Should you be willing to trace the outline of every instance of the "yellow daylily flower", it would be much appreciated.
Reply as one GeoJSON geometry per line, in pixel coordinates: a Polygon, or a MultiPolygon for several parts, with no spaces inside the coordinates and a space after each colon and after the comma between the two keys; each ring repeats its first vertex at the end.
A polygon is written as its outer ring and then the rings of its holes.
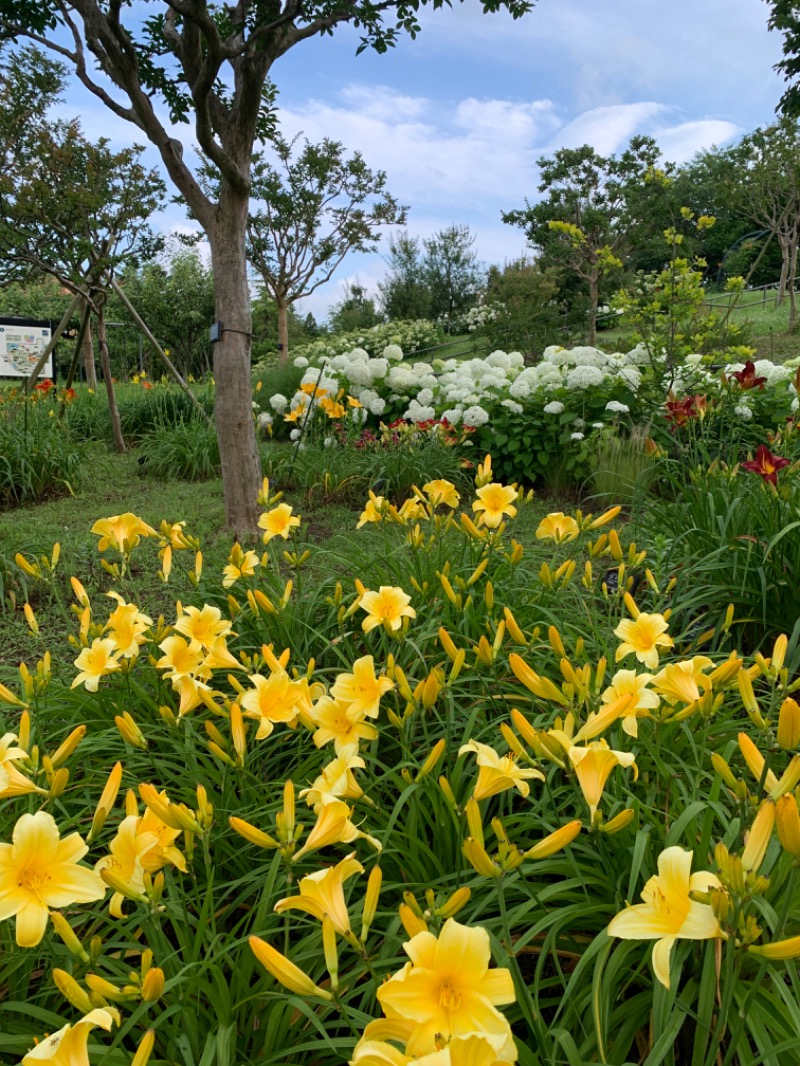
{"type": "Polygon", "coordinates": [[[364,838],[377,850],[381,849],[380,843],[369,835],[360,831],[350,819],[352,808],[340,799],[321,805],[317,813],[317,820],[302,848],[294,854],[292,861],[297,861],[304,853],[322,848],[334,843],[351,843],[358,838],[364,838]]]}
{"type": "Polygon", "coordinates": [[[256,568],[259,564],[259,558],[256,552],[252,550],[243,551],[239,544],[235,543],[230,553],[228,563],[223,570],[223,588],[229,588],[240,578],[253,576],[256,568]]]}
{"type": "Polygon", "coordinates": [[[254,719],[260,723],[255,736],[256,740],[264,739],[272,733],[275,724],[282,723],[292,724],[297,720],[300,694],[297,683],[291,680],[285,670],[279,669],[272,672],[269,677],[258,674],[250,675],[249,679],[254,686],[253,690],[245,692],[240,701],[245,717],[254,719]]]}
{"type": "Polygon", "coordinates": [[[575,519],[560,512],[556,512],[547,515],[540,523],[535,534],[537,539],[549,539],[559,543],[567,542],[576,539],[580,532],[580,528],[575,519]]]}
{"type": "MultiPolygon", "coordinates": [[[[144,874],[157,872],[170,863],[185,874],[187,868],[184,856],[173,843],[181,834],[181,830],[174,829],[162,822],[152,810],[146,808],[142,816],[130,815],[121,821],[116,835],[109,845],[110,854],[101,858],[94,866],[97,873],[107,870],[123,880],[134,891],[144,897],[144,874]]],[[[117,918],[123,917],[121,906],[123,898],[120,893],[115,893],[110,903],[110,913],[117,918]]],[[[162,791],[158,796],[168,803],[166,792],[162,791]]]]}
{"type": "Polygon", "coordinates": [[[53,816],[41,810],[35,814],[24,814],[17,821],[12,834],[12,843],[0,843],[0,921],[16,916],[16,942],[19,947],[34,947],[40,942],[47,926],[49,910],[62,908],[75,903],[88,903],[103,899],[106,889],[97,872],[78,864],[89,848],[77,832],[62,839],[53,816]]]}
{"type": "Polygon", "coordinates": [[[445,1042],[477,1032],[502,1042],[498,1057],[507,1062],[515,1062],[516,1051],[509,1023],[497,1007],[515,1002],[515,991],[509,969],[490,969],[491,954],[488,932],[484,929],[467,927],[450,918],[444,924],[438,937],[427,931],[420,932],[403,946],[411,961],[381,985],[377,992],[378,1001],[389,1018],[411,1023],[405,1052],[414,1059],[437,1052],[445,1042]]]}
{"type": "Polygon", "coordinates": [[[165,671],[165,676],[176,684],[185,678],[191,678],[202,675],[204,658],[202,646],[198,644],[192,644],[177,634],[173,634],[165,639],[158,647],[165,653],[156,663],[157,668],[165,671]]]}
{"type": "Polygon", "coordinates": [[[146,642],[145,632],[153,624],[153,620],[148,616],[141,613],[135,604],[127,604],[122,600],[109,617],[105,627],[109,633],[110,639],[114,642],[117,653],[123,658],[131,658],[137,655],[141,646],[146,642]]]}
{"type": "Polygon", "coordinates": [[[435,479],[423,485],[423,491],[426,495],[432,507],[445,506],[452,509],[458,508],[460,496],[454,485],[449,481],[445,479],[435,479]]]}
{"type": "Polygon", "coordinates": [[[691,893],[704,893],[713,888],[722,888],[718,879],[712,872],[702,871],[691,874],[693,853],[674,845],[662,851],[658,859],[658,873],[650,878],[641,893],[644,903],[630,906],[613,918],[607,929],[609,935],[626,939],[653,939],[658,942],[654,945],[652,961],[655,976],[666,988],[670,987],[670,955],[676,939],[704,940],[725,936],[710,905],[691,900],[691,893]]]}
{"type": "Polygon", "coordinates": [[[661,614],[651,614],[639,613],[637,619],[623,619],[613,632],[622,642],[616,652],[616,661],[618,662],[632,652],[636,655],[637,660],[641,662],[649,669],[657,669],[659,662],[659,648],[667,649],[673,646],[673,639],[666,634],[668,623],[661,614]]]}
{"type": "Polygon", "coordinates": [[[601,700],[604,705],[611,705],[627,694],[634,698],[620,716],[622,728],[629,736],[638,737],[638,719],[651,716],[651,712],[659,707],[660,699],[658,694],[648,687],[654,676],[646,672],[638,674],[633,670],[619,670],[614,674],[609,685],[602,693],[601,700]]]}
{"type": "Polygon", "coordinates": [[[384,520],[383,512],[388,507],[386,499],[382,496],[378,496],[370,491],[370,499],[368,500],[356,526],[357,529],[361,529],[365,524],[376,524],[384,520]]]}
{"type": "Polygon", "coordinates": [[[342,755],[357,750],[360,740],[374,740],[378,735],[378,730],[358,717],[350,715],[350,704],[335,700],[326,695],[319,698],[309,712],[310,717],[317,727],[313,737],[316,747],[322,747],[333,740],[336,755],[342,755]]]}
{"type": "Polygon", "coordinates": [[[17,744],[18,739],[16,735],[11,733],[6,733],[0,739],[0,798],[11,798],[35,792],[45,794],[46,790],[39,787],[27,778],[15,765],[15,760],[24,760],[28,758],[28,753],[17,744]]]}
{"type": "Polygon", "coordinates": [[[471,1033],[465,1036],[454,1037],[445,1047],[417,1058],[412,1058],[402,1052],[394,1045],[384,1041],[362,1039],[356,1047],[349,1066],[408,1066],[413,1063],[413,1066],[505,1066],[509,1060],[499,1058],[502,1048],[497,1046],[497,1038],[493,1038],[481,1033],[471,1033]]]}
{"type": "Polygon", "coordinates": [[[652,680],[652,687],[672,705],[678,702],[690,704],[700,699],[712,686],[711,679],[702,672],[714,663],[710,658],[698,655],[689,660],[668,664],[652,680]]]}
{"type": "Polygon", "coordinates": [[[336,865],[302,878],[299,883],[300,896],[284,898],[276,903],[274,909],[277,914],[290,909],[301,909],[321,921],[327,915],[330,919],[336,932],[342,935],[350,932],[350,920],[343,889],[344,882],[356,873],[363,873],[364,869],[352,853],[336,865]]]}
{"type": "Polygon", "coordinates": [[[157,537],[157,531],[131,512],[96,521],[91,528],[91,533],[99,535],[98,550],[102,552],[112,544],[121,554],[129,554],[138,544],[141,537],[157,537]]]}
{"type": "Polygon", "coordinates": [[[268,544],[270,540],[277,536],[285,540],[288,539],[294,529],[300,526],[301,518],[292,514],[293,508],[285,503],[281,503],[270,511],[262,514],[258,521],[258,526],[264,530],[263,539],[264,544],[268,544]]]}
{"type": "Polygon", "coordinates": [[[356,799],[362,796],[363,792],[353,773],[353,769],[362,769],[366,766],[364,760],[354,753],[350,748],[346,754],[340,755],[325,766],[310,788],[302,790],[300,794],[301,798],[305,798],[308,805],[317,811],[321,805],[340,799],[356,799]]]}
{"type": "Polygon", "coordinates": [[[514,504],[518,497],[517,490],[511,486],[504,486],[498,483],[490,483],[476,490],[476,499],[472,505],[472,509],[478,517],[478,526],[483,525],[490,529],[497,529],[506,515],[512,518],[516,516],[517,510],[514,504]]]}
{"type": "Polygon", "coordinates": [[[108,1032],[118,1018],[107,1009],[94,1009],[85,1015],[80,1021],[73,1025],[67,1025],[38,1042],[21,1060],[21,1066],[90,1066],[87,1043],[90,1031],[97,1026],[108,1032]]]}
{"type": "Polygon", "coordinates": [[[531,779],[544,780],[544,775],[538,770],[532,767],[524,769],[520,768],[513,753],[509,752],[501,756],[490,746],[471,740],[459,749],[459,755],[469,752],[475,753],[479,771],[478,778],[473,791],[473,798],[479,801],[515,787],[523,797],[529,796],[530,788],[527,782],[531,779]]]}
{"type": "Polygon", "coordinates": [[[338,675],[331,689],[331,696],[336,700],[349,705],[349,715],[355,718],[378,717],[380,698],[395,687],[393,682],[384,675],[376,677],[374,667],[374,660],[370,654],[357,660],[353,665],[353,672],[338,675]]]}
{"type": "Polygon", "coordinates": [[[590,809],[590,817],[594,819],[608,776],[617,765],[626,768],[633,766],[636,778],[638,773],[633,753],[612,750],[606,741],[602,739],[590,742],[586,747],[573,746],[569,747],[568,756],[575,770],[579,785],[590,809]]]}
{"type": "Polygon", "coordinates": [[[219,608],[207,604],[200,608],[190,606],[186,607],[173,626],[174,631],[187,637],[191,644],[199,644],[207,651],[220,637],[224,638],[231,634],[232,624],[229,620],[223,618],[219,608]]]}
{"type": "Polygon", "coordinates": [[[369,631],[382,624],[388,631],[396,631],[401,628],[403,618],[407,617],[412,619],[416,617],[416,612],[410,605],[411,597],[398,587],[386,586],[381,586],[377,592],[368,590],[364,592],[359,605],[367,614],[362,624],[362,628],[365,633],[369,631]]]}
{"type": "Polygon", "coordinates": [[[258,961],[282,984],[291,991],[303,996],[313,996],[327,1000],[332,999],[332,993],[318,986],[301,970],[287,958],[266,942],[252,935],[249,939],[249,944],[258,961]]]}
{"type": "Polygon", "coordinates": [[[91,647],[84,648],[74,662],[80,671],[71,684],[72,689],[83,683],[88,691],[96,692],[101,678],[120,669],[120,664],[116,657],[117,649],[115,641],[111,638],[94,638],[91,647]]]}

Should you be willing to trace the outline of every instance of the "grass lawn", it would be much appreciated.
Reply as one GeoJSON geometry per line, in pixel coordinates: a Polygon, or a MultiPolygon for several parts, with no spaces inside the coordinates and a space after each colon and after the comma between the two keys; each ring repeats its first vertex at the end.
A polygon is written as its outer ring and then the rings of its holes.
{"type": "MultiPolygon", "coordinates": [[[[42,614],[38,618],[48,646],[65,648],[66,621],[58,612],[47,610],[35,583],[27,580],[12,560],[18,551],[35,560],[50,552],[56,541],[61,545],[58,588],[65,604],[72,601],[68,580],[72,574],[79,576],[91,597],[122,586],[104,571],[91,525],[100,518],[131,511],[157,529],[162,521],[186,521],[186,532],[200,540],[204,575],[217,582],[233,543],[225,529],[221,479],[202,482],[161,481],[141,476],[136,451],[123,456],[108,452],[103,445],[91,445],[88,454],[90,472],[76,494],[0,514],[0,678],[13,676],[20,661],[31,661],[41,653],[41,644],[31,635],[20,609],[27,598],[36,612],[42,604],[42,614]]],[[[287,492],[285,499],[303,519],[299,544],[325,548],[324,553],[314,553],[303,579],[324,581],[337,576],[351,584],[355,559],[366,568],[359,576],[367,584],[381,584],[388,543],[382,532],[369,525],[356,533],[355,527],[362,508],[362,501],[348,498],[345,504],[315,488],[287,492]]],[[[158,576],[159,566],[155,542],[139,547],[124,591],[154,618],[163,612],[169,623],[174,615],[174,584],[186,585],[182,578],[165,585],[158,576]]],[[[541,496],[516,521],[514,534],[530,549],[539,520],[548,512],[574,509],[575,500],[541,496]]],[[[187,571],[194,565],[193,552],[174,552],[173,569],[187,571]]],[[[403,532],[393,528],[391,542],[402,542],[403,532]]],[[[203,603],[202,580],[196,602],[203,603]]],[[[531,564],[537,570],[540,563],[532,558],[531,564]]]]}

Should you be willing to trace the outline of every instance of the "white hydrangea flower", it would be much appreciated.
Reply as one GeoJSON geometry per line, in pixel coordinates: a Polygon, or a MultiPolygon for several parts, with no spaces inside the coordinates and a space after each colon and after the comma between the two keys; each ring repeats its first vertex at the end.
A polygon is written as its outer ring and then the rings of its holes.
{"type": "Polygon", "coordinates": [[[302,369],[308,367],[309,363],[308,359],[302,356],[299,356],[294,359],[293,364],[296,368],[300,368],[302,369]]]}
{"type": "Polygon", "coordinates": [[[504,399],[502,402],[502,406],[506,408],[514,414],[520,414],[524,412],[524,406],[511,399],[504,399]]]}
{"type": "Polygon", "coordinates": [[[605,424],[602,422],[596,422],[592,423],[592,428],[596,430],[601,430],[605,428],[605,424]]]}
{"type": "Polygon", "coordinates": [[[452,425],[456,425],[460,424],[462,417],[462,410],[459,406],[454,408],[446,409],[442,414],[442,419],[452,425]]]}
{"type": "Polygon", "coordinates": [[[545,405],[543,409],[544,413],[552,415],[559,415],[566,409],[563,403],[559,401],[552,401],[545,405]]]}
{"type": "Polygon", "coordinates": [[[427,406],[431,404],[433,400],[433,390],[429,388],[422,388],[417,395],[417,400],[422,406],[427,406]]]}
{"type": "Polygon", "coordinates": [[[280,413],[284,412],[289,402],[284,394],[276,393],[269,400],[270,405],[276,413],[280,413]]]}
{"type": "Polygon", "coordinates": [[[476,404],[466,409],[463,414],[463,420],[465,425],[476,428],[486,424],[489,420],[489,413],[483,408],[476,404]]]}
{"type": "Polygon", "coordinates": [[[577,366],[567,374],[566,383],[567,387],[571,389],[583,390],[603,384],[605,377],[602,371],[598,367],[589,365],[577,366]]]}
{"type": "Polygon", "coordinates": [[[385,400],[376,392],[370,389],[364,389],[359,398],[364,407],[371,413],[378,416],[384,412],[386,404],[385,400]]]}
{"type": "Polygon", "coordinates": [[[265,427],[273,424],[273,417],[267,412],[261,412],[258,417],[258,423],[261,428],[265,428],[265,427]]]}
{"type": "Polygon", "coordinates": [[[736,415],[744,421],[750,421],[753,417],[753,412],[747,405],[737,405],[734,409],[736,415]]]}
{"type": "Polygon", "coordinates": [[[626,414],[630,412],[629,406],[619,401],[611,400],[606,405],[605,410],[611,413],[622,414],[626,414]]]}
{"type": "Polygon", "coordinates": [[[403,359],[403,352],[400,346],[396,344],[388,344],[383,350],[382,354],[383,358],[397,363],[403,359]]]}
{"type": "Polygon", "coordinates": [[[403,417],[407,420],[414,422],[424,422],[435,418],[435,409],[431,406],[424,406],[418,403],[416,399],[412,399],[403,417]]]}
{"type": "Polygon", "coordinates": [[[290,440],[296,441],[300,438],[301,434],[301,428],[295,428],[290,431],[290,440]]]}
{"type": "Polygon", "coordinates": [[[573,441],[580,441],[584,439],[584,433],[577,431],[572,433],[570,439],[573,441]]]}

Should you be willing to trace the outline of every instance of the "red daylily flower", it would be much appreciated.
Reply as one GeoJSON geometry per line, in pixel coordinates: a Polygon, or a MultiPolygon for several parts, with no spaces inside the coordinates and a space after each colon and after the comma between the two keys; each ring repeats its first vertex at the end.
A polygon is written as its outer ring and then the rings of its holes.
{"type": "Polygon", "coordinates": [[[755,459],[741,463],[742,469],[758,474],[764,481],[777,486],[777,472],[790,464],[790,459],[773,455],[767,446],[762,444],[757,448],[755,459]]]}
{"type": "Polygon", "coordinates": [[[767,380],[765,376],[756,376],[755,365],[749,358],[741,371],[733,371],[730,376],[737,381],[740,389],[747,390],[758,387],[762,392],[767,380]]]}
{"type": "Polygon", "coordinates": [[[667,401],[665,405],[666,409],[665,418],[672,423],[673,432],[676,427],[682,427],[691,419],[704,416],[707,405],[707,399],[705,395],[692,395],[679,400],[672,399],[667,401]]]}

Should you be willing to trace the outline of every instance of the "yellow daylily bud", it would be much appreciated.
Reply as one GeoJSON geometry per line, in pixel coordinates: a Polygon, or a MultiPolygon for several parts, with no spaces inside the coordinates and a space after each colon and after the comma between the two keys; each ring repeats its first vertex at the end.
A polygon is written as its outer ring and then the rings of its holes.
{"type": "Polygon", "coordinates": [[[114,721],[117,728],[124,740],[133,746],[142,750],[147,750],[148,744],[137,724],[128,712],[124,712],[122,716],[115,716],[114,721]]]}
{"type": "MultiPolygon", "coordinates": [[[[0,684],[0,702],[4,702],[16,706],[23,706],[22,702],[4,685],[0,684]]],[[[23,745],[20,739],[20,746],[24,747],[27,751],[27,745],[23,745]]]]}
{"type": "Polygon", "coordinates": [[[84,1014],[90,1013],[94,1008],[88,995],[80,986],[70,974],[63,970],[54,967],[52,974],[55,985],[67,1001],[84,1014]]]}
{"type": "Polygon", "coordinates": [[[471,796],[464,808],[470,835],[482,845],[484,842],[483,825],[478,802],[471,796]]]}
{"type": "MultiPolygon", "coordinates": [[[[97,995],[100,996],[105,1000],[110,1000],[113,1002],[124,1002],[128,997],[126,993],[113,984],[102,978],[92,973],[88,973],[85,978],[86,985],[97,995]]],[[[137,900],[141,897],[136,896],[137,900]]]]}
{"type": "Polygon", "coordinates": [[[244,721],[239,705],[235,702],[231,704],[230,713],[232,743],[238,757],[238,762],[240,766],[244,766],[246,751],[246,737],[247,727],[244,721]]]}
{"type": "Polygon", "coordinates": [[[154,1046],[155,1038],[155,1031],[151,1029],[146,1032],[142,1038],[138,1046],[134,1057],[131,1062],[131,1066],[147,1066],[154,1046]]]}
{"type": "Polygon", "coordinates": [[[379,897],[382,884],[382,869],[378,866],[374,866],[370,873],[364,899],[362,918],[361,941],[365,941],[376,914],[379,897]]]}
{"type": "Polygon", "coordinates": [[[524,858],[533,860],[546,858],[560,851],[574,840],[581,831],[581,820],[575,820],[548,835],[524,853],[524,858]]]}
{"type": "Polygon", "coordinates": [[[787,697],[783,702],[780,709],[777,732],[777,740],[780,747],[785,750],[795,749],[800,743],[800,706],[792,697],[787,697]]]}
{"type": "Polygon", "coordinates": [[[446,902],[434,911],[437,917],[447,919],[453,917],[462,910],[469,900],[471,896],[471,890],[467,887],[462,887],[453,892],[446,902]]]}
{"type": "Polygon", "coordinates": [[[611,529],[608,534],[609,551],[616,562],[621,563],[623,558],[623,555],[618,535],[615,529],[611,529]]]}
{"type": "Polygon", "coordinates": [[[304,996],[313,996],[327,1000],[333,999],[331,993],[315,984],[307,975],[288,959],[266,942],[252,935],[249,939],[250,947],[258,960],[271,975],[292,992],[304,996]]]}
{"type": "Polygon", "coordinates": [[[601,823],[599,827],[601,832],[610,835],[622,830],[633,820],[635,813],[633,809],[627,808],[613,818],[606,822],[601,823]]]}
{"type": "Polygon", "coordinates": [[[439,639],[445,652],[451,660],[451,661],[455,659],[458,650],[455,645],[452,639],[444,627],[440,627],[438,634],[439,639]]]}
{"type": "Polygon", "coordinates": [[[566,656],[566,651],[562,640],[558,630],[553,624],[548,629],[548,638],[551,646],[557,655],[558,654],[562,658],[566,656]]]}
{"type": "Polygon", "coordinates": [[[516,677],[523,685],[540,698],[550,700],[563,706],[567,706],[567,700],[563,694],[549,679],[542,677],[532,670],[518,654],[512,653],[509,657],[509,664],[516,677]]]}
{"type": "Polygon", "coordinates": [[[496,879],[502,876],[503,871],[490,857],[481,842],[473,837],[469,837],[463,842],[462,852],[478,874],[496,879]]]}
{"type": "Polygon", "coordinates": [[[621,506],[615,505],[589,523],[588,530],[595,530],[607,524],[615,519],[621,513],[621,506]]]}
{"type": "Polygon", "coordinates": [[[788,638],[786,634],[779,635],[774,644],[772,658],[772,665],[778,673],[783,668],[788,644],[788,638]]]}
{"type": "Polygon", "coordinates": [[[105,785],[97,806],[93,819],[91,828],[86,841],[92,841],[101,831],[109,813],[113,807],[120,787],[123,769],[121,762],[117,762],[112,769],[105,785]]]}
{"type": "Polygon", "coordinates": [[[69,780],[69,770],[63,767],[54,773],[50,781],[49,796],[51,799],[59,797],[65,790],[69,780]]]}
{"type": "Polygon", "coordinates": [[[85,963],[91,961],[89,957],[67,919],[60,912],[52,911],[50,914],[50,919],[55,930],[71,954],[80,959],[85,963]]]}
{"type": "Polygon", "coordinates": [[[327,969],[331,980],[331,986],[335,992],[338,987],[338,977],[339,963],[336,939],[336,930],[332,921],[328,914],[324,914],[322,920],[322,929],[323,951],[327,969]]]}
{"type": "Polygon", "coordinates": [[[711,761],[715,770],[723,779],[730,789],[735,789],[737,785],[737,780],[732,772],[728,763],[716,752],[711,755],[711,761]]]}
{"type": "Polygon", "coordinates": [[[28,625],[31,631],[34,635],[38,635],[39,631],[39,627],[33,611],[29,603],[26,602],[23,606],[23,611],[28,625]]]}
{"type": "Polygon", "coordinates": [[[441,738],[432,749],[416,776],[415,780],[418,782],[432,772],[433,772],[445,751],[446,745],[445,738],[441,738]]]}
{"type": "Polygon", "coordinates": [[[54,768],[57,768],[71,756],[85,736],[87,727],[82,725],[73,730],[57,749],[55,753],[51,756],[51,761],[54,768]]]}
{"type": "Polygon", "coordinates": [[[761,805],[750,829],[744,850],[741,857],[743,867],[746,872],[756,872],[760,867],[767,849],[775,821],[775,804],[768,800],[761,805]]]}
{"type": "Polygon", "coordinates": [[[444,795],[447,802],[454,811],[458,811],[458,805],[451,787],[447,778],[442,774],[438,779],[438,783],[444,795]]]}
{"type": "Polygon", "coordinates": [[[396,665],[394,669],[394,676],[399,692],[408,703],[414,703],[414,696],[407,679],[404,673],[400,667],[396,665]]]}
{"type": "Polygon", "coordinates": [[[463,649],[459,649],[454,660],[448,680],[450,684],[454,683],[460,674],[466,661],[466,651],[463,649]]]}
{"type": "Polygon", "coordinates": [[[790,938],[763,945],[750,945],[747,950],[752,953],[769,960],[780,961],[796,958],[800,955],[800,935],[790,938]]]}
{"type": "Polygon", "coordinates": [[[399,905],[398,911],[401,922],[409,937],[412,938],[421,932],[426,932],[428,928],[426,923],[423,918],[417,915],[408,904],[404,903],[399,905]]]}
{"type": "Polygon", "coordinates": [[[481,561],[466,582],[467,586],[471,586],[474,585],[485,571],[489,562],[488,557],[484,557],[481,561]]]}
{"type": "Polygon", "coordinates": [[[141,997],[144,1002],[156,1002],[163,995],[165,984],[165,978],[163,970],[157,967],[153,967],[147,971],[141,986],[141,997]]]}
{"type": "Polygon", "coordinates": [[[527,645],[527,641],[513,614],[507,606],[504,610],[504,617],[506,628],[512,640],[516,643],[525,646],[527,645]]]}
{"type": "Polygon", "coordinates": [[[775,805],[775,813],[778,836],[782,847],[796,859],[800,859],[800,812],[794,794],[786,794],[778,799],[775,805]]]}
{"type": "Polygon", "coordinates": [[[785,794],[793,791],[800,782],[800,755],[795,755],[773,789],[770,790],[769,795],[771,799],[776,800],[785,794]]]}

